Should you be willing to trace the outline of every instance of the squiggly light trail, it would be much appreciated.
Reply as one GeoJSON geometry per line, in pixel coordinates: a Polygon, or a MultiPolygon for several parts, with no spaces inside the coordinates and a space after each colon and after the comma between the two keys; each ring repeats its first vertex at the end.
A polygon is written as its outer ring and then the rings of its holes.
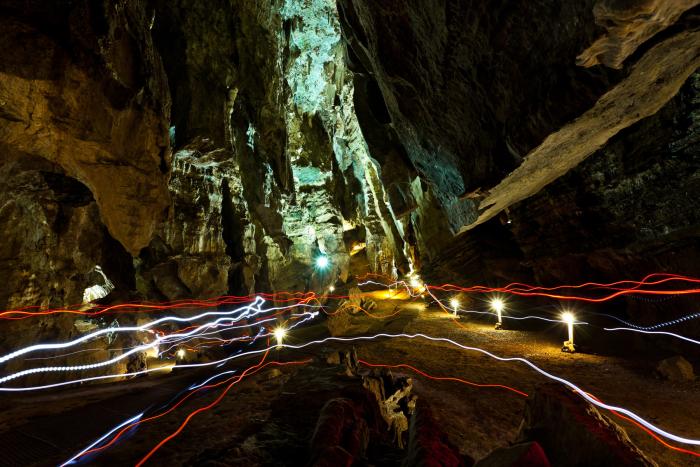
{"type": "Polygon", "coordinates": [[[693,339],[677,334],[668,332],[658,331],[647,331],[638,329],[630,328],[602,328],[606,331],[624,331],[635,332],[644,334],[657,335],[665,335],[680,339],[691,343],[700,345],[700,341],[693,339]]]}
{"type": "Polygon", "coordinates": [[[253,302],[259,298],[279,303],[307,303],[318,299],[316,292],[278,292],[271,294],[261,293],[245,296],[225,296],[202,300],[194,300],[190,299],[153,303],[149,302],[131,303],[124,303],[113,305],[92,305],[88,307],[81,305],[74,305],[58,309],[42,309],[37,306],[30,306],[13,310],[0,311],[0,319],[11,320],[17,320],[56,314],[71,314],[85,316],[91,318],[99,317],[104,315],[120,313],[149,312],[171,310],[186,310],[208,308],[214,308],[222,306],[238,305],[253,302]]]}
{"type": "Polygon", "coordinates": [[[402,368],[407,369],[429,379],[437,381],[446,381],[457,382],[466,385],[481,388],[498,388],[507,390],[524,397],[528,397],[527,393],[506,385],[494,384],[487,384],[477,383],[460,378],[452,377],[444,377],[431,375],[411,365],[402,363],[392,365],[371,363],[361,359],[358,359],[358,363],[371,368],[387,368],[391,369],[402,368]]]}
{"type": "MultiPolygon", "coordinates": [[[[4,383],[20,377],[39,373],[58,372],[70,372],[95,369],[113,364],[132,354],[156,347],[159,342],[155,341],[153,343],[139,346],[117,357],[102,362],[91,364],[71,366],[53,367],[42,367],[24,370],[8,375],[0,379],[0,383],[4,383]]],[[[125,374],[119,373],[94,377],[80,378],[64,382],[39,386],[15,388],[0,387],[0,392],[15,392],[28,391],[53,388],[69,384],[82,383],[90,381],[128,376],[133,376],[158,371],[162,371],[162,368],[156,368],[125,374]]],[[[234,355],[220,361],[197,365],[189,364],[179,364],[171,368],[189,368],[197,366],[212,365],[218,363],[223,363],[238,357],[238,355],[234,355]]],[[[293,324],[290,329],[300,325],[317,316],[318,312],[315,312],[296,316],[305,316],[305,318],[293,324]]],[[[253,326],[257,323],[255,323],[248,326],[253,326]]]]}
{"type": "Polygon", "coordinates": [[[60,465],[60,467],[64,467],[68,465],[72,464],[78,459],[84,455],[94,447],[98,445],[107,438],[114,433],[123,427],[131,424],[141,419],[143,412],[123,422],[109,431],[104,435],[98,439],[71,458],[60,465]]]}
{"type": "MultiPolygon", "coordinates": [[[[649,330],[680,323],[700,316],[700,312],[671,321],[647,327],[643,327],[632,324],[608,314],[600,314],[598,315],[608,317],[633,327],[629,328],[600,328],[606,331],[620,331],[622,330],[647,334],[651,334],[664,335],[680,339],[691,343],[700,345],[700,341],[689,338],[676,333],[666,332],[649,332],[649,330]]],[[[458,310],[436,297],[432,290],[442,290],[440,287],[423,286],[421,287],[444,311],[453,313],[486,314],[496,316],[498,315],[492,312],[471,310],[458,310]]],[[[358,285],[373,285],[390,288],[399,287],[403,288],[413,297],[417,297],[422,294],[413,290],[416,289],[403,281],[397,281],[387,285],[380,282],[368,280],[358,285]]],[[[520,317],[509,315],[504,315],[501,319],[516,320],[528,320],[533,319],[557,323],[561,322],[561,319],[553,319],[535,315],[520,317]]],[[[576,325],[590,325],[590,323],[578,320],[573,323],[576,325]]],[[[645,282],[642,281],[638,282],[634,282],[638,287],[645,282]]],[[[618,284],[632,281],[622,281],[614,284],[618,284]]]]}
{"type": "MultiPolygon", "coordinates": [[[[155,336],[154,342],[130,348],[119,356],[96,364],[28,369],[0,378],[0,384],[33,373],[84,370],[110,365],[130,355],[166,344],[170,346],[161,355],[180,345],[209,337],[215,345],[245,340],[257,341],[261,337],[272,337],[272,332],[264,332],[264,325],[277,319],[261,317],[267,314],[295,308],[317,309],[322,307],[309,304],[318,298],[314,293],[300,294],[274,295],[275,300],[288,305],[263,309],[264,299],[262,295],[253,297],[234,297],[226,300],[173,302],[163,305],[143,305],[148,309],[162,309],[211,306],[212,303],[248,303],[235,311],[207,312],[188,318],[169,316],[155,320],[142,326],[128,327],[112,327],[99,330],[65,343],[39,344],[12,352],[0,358],[2,363],[32,352],[68,348],[113,332],[148,332],[155,336]],[[169,322],[192,322],[216,316],[220,318],[168,334],[152,329],[157,325],[169,322]],[[219,328],[226,330],[246,328],[261,325],[260,331],[254,336],[229,339],[213,338],[219,328]],[[256,319],[254,323],[238,326],[233,325],[246,318],[256,319]]],[[[575,286],[535,287],[524,284],[511,284],[503,288],[461,287],[452,285],[434,286],[424,285],[418,290],[402,281],[397,281],[387,287],[404,287],[413,298],[427,292],[444,310],[454,311],[434,295],[435,291],[452,292],[505,293],[523,296],[536,296],[599,303],[627,294],[654,295],[683,295],[700,293],[699,288],[654,289],[655,286],[680,282],[698,284],[700,279],[668,274],[652,274],[640,281],[620,281],[608,284],[588,283],[575,286]],[[549,293],[563,289],[588,290],[608,290],[603,296],[593,297],[549,293]]],[[[700,445],[700,440],[687,438],[665,431],[625,408],[606,404],[569,381],[544,370],[525,358],[517,357],[501,357],[481,348],[466,346],[448,338],[417,334],[395,334],[381,333],[369,336],[331,337],[295,345],[281,343],[261,349],[242,351],[212,362],[176,364],[172,368],[176,370],[223,365],[236,359],[268,352],[274,348],[300,349],[329,342],[345,342],[364,341],[385,338],[425,339],[436,342],[442,342],[469,351],[478,352],[503,362],[520,362],[547,378],[569,387],[590,403],[636,424],[667,446],[683,452],[696,453],[667,445],[659,436],[676,442],[695,446],[700,445]]],[[[131,427],[142,422],[142,413],[116,427],[65,463],[74,461],[92,451],[104,449],[131,427]],[[105,446],[95,448],[117,431],[118,435],[105,446]]],[[[651,330],[700,317],[700,312],[696,314],[648,327],[641,327],[610,316],[634,327],[628,328],[602,328],[607,331],[629,331],[671,336],[698,345],[700,341],[676,334],[651,330]]],[[[163,369],[155,368],[130,373],[95,376],[41,386],[13,388],[2,387],[0,391],[27,391],[51,388],[82,382],[145,374],[163,369]]],[[[50,310],[45,313],[22,310],[14,310],[0,313],[0,318],[19,319],[14,315],[25,317],[64,312],[93,316],[118,310],[119,306],[101,308],[94,313],[72,310],[50,310]]],[[[192,394],[203,388],[222,385],[232,380],[240,381],[248,372],[211,385],[211,381],[236,372],[236,370],[220,372],[201,383],[186,389],[192,394]]],[[[289,316],[296,321],[287,329],[292,329],[318,316],[319,311],[305,311],[289,316]]],[[[429,378],[454,380],[467,384],[473,383],[453,377],[434,377],[406,364],[401,365],[429,378]]],[[[141,462],[146,461],[161,445],[179,433],[190,418],[189,416],[178,431],[158,444],[141,462]]],[[[538,316],[517,317],[506,315],[505,319],[536,319],[554,322],[561,321],[538,316]]],[[[388,285],[373,281],[367,281],[359,285],[388,285]]],[[[217,404],[234,383],[232,382],[216,401],[217,404]]],[[[488,312],[459,310],[467,313],[496,314],[488,312]]],[[[122,309],[138,309],[139,305],[130,304],[122,309]]],[[[344,296],[325,296],[335,298],[344,298],[344,296]]],[[[513,388],[504,388],[523,394],[513,388]]],[[[582,321],[576,324],[590,324],[582,321]]]]}
{"type": "Polygon", "coordinates": [[[484,349],[463,345],[449,338],[429,336],[421,333],[411,334],[394,334],[381,333],[370,336],[344,337],[331,337],[299,345],[283,344],[283,347],[294,349],[301,349],[311,345],[315,345],[333,341],[342,342],[349,342],[367,340],[373,340],[379,338],[400,338],[413,339],[420,338],[436,342],[443,342],[462,349],[481,353],[499,361],[508,362],[522,362],[537,372],[549,379],[562,383],[579,394],[590,403],[604,409],[621,413],[631,418],[657,434],[661,436],[683,444],[700,445],[700,440],[682,437],[666,431],[652,424],[628,409],[603,403],[592,397],[586,392],[570,381],[547,372],[525,358],[519,357],[500,357],[484,349]]]}
{"type": "Polygon", "coordinates": [[[222,316],[228,316],[237,313],[241,314],[235,318],[237,322],[249,316],[245,312],[252,311],[256,311],[260,313],[260,306],[264,301],[258,297],[251,305],[245,307],[227,312],[207,312],[193,317],[185,318],[170,316],[158,319],[147,323],[141,326],[131,327],[112,327],[101,329],[65,343],[41,344],[30,346],[10,353],[4,356],[0,357],[0,364],[22,355],[32,352],[42,350],[48,350],[63,349],[94,339],[103,335],[114,333],[137,332],[149,331],[154,326],[171,321],[182,322],[196,321],[202,318],[213,315],[222,316]]]}
{"type": "MultiPolygon", "coordinates": [[[[633,328],[625,328],[621,327],[615,328],[609,328],[603,327],[599,329],[609,332],[618,331],[625,331],[653,335],[664,335],[679,339],[694,344],[700,345],[700,341],[676,333],[657,331],[649,331],[636,326],[633,328]]],[[[443,308],[453,313],[468,314],[484,314],[493,316],[497,316],[496,313],[484,311],[466,310],[460,310],[452,308],[439,299],[434,297],[436,302],[443,308]]],[[[562,319],[552,319],[534,315],[518,317],[519,316],[505,315],[500,318],[511,320],[526,320],[533,319],[557,323],[561,323],[562,319]]],[[[573,322],[576,325],[591,325],[590,323],[578,320],[573,322]]],[[[604,316],[614,318],[612,315],[603,315],[604,316]]]]}
{"type": "MultiPolygon", "coordinates": [[[[599,303],[608,301],[621,296],[630,295],[650,295],[673,296],[700,294],[700,279],[673,274],[655,273],[647,276],[640,281],[624,280],[606,284],[591,282],[575,285],[561,285],[553,287],[534,286],[518,283],[513,283],[503,287],[471,286],[461,286],[453,284],[433,285],[426,285],[425,289],[446,292],[479,293],[487,294],[502,293],[527,297],[546,297],[560,300],[599,303]],[[559,290],[581,290],[592,293],[599,291],[611,291],[611,293],[597,297],[591,296],[557,293],[551,293],[559,290]],[[678,282],[690,285],[686,287],[666,289],[653,288],[657,286],[665,286],[678,282]]],[[[382,283],[372,280],[367,280],[363,283],[373,283],[391,287],[386,283],[382,283]]],[[[382,275],[370,275],[364,277],[383,277],[382,275]]],[[[396,282],[392,285],[400,284],[402,282],[396,282]]]]}
{"type": "Polygon", "coordinates": [[[523,357],[501,357],[486,350],[477,347],[467,346],[448,338],[431,336],[419,333],[413,334],[401,333],[397,334],[379,333],[371,336],[339,337],[329,337],[297,345],[287,344],[281,344],[228,357],[217,361],[194,364],[179,365],[174,368],[189,368],[209,366],[243,357],[264,353],[274,348],[287,348],[297,350],[330,342],[346,342],[369,341],[381,338],[393,339],[397,338],[412,339],[424,339],[436,342],[443,342],[461,349],[480,353],[499,361],[508,362],[521,362],[547,378],[565,385],[576,392],[582,397],[592,404],[603,409],[624,414],[660,436],[683,444],[700,445],[700,440],[680,436],[661,429],[628,409],[600,402],[578,386],[571,382],[548,372],[523,357]]]}

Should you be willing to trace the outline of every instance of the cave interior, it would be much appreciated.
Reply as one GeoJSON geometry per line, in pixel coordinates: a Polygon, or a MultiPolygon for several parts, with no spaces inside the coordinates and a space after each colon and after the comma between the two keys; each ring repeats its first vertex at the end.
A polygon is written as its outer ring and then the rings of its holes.
{"type": "Polygon", "coordinates": [[[330,466],[700,466],[700,246],[700,0],[0,0],[0,135],[0,439],[5,465],[330,466]]]}

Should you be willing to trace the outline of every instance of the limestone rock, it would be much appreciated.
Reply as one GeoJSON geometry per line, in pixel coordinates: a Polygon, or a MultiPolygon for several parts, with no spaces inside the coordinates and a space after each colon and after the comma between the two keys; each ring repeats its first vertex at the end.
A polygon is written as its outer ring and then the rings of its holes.
{"type": "Polygon", "coordinates": [[[553,465],[585,466],[596,465],[642,466],[656,466],[657,464],[645,456],[630,440],[625,430],[600,413],[597,409],[572,391],[556,383],[548,383],[539,387],[527,401],[524,419],[519,436],[519,442],[535,441],[541,445],[553,465]]]}
{"type": "Polygon", "coordinates": [[[389,371],[373,371],[368,375],[363,376],[363,386],[374,395],[379,406],[380,413],[392,435],[393,440],[402,450],[405,446],[404,434],[409,430],[409,419],[416,405],[417,396],[411,394],[413,387],[413,382],[411,378],[394,378],[389,371]]]}
{"type": "Polygon", "coordinates": [[[687,361],[686,359],[681,356],[675,356],[663,360],[657,365],[656,370],[662,378],[672,381],[691,381],[695,379],[695,376],[692,364],[687,361]]]}
{"type": "Polygon", "coordinates": [[[340,307],[326,318],[326,325],[331,336],[340,336],[347,335],[349,330],[352,328],[352,316],[348,307],[340,307]]]}
{"type": "Polygon", "coordinates": [[[112,236],[132,254],[137,254],[148,242],[167,205],[168,194],[166,185],[169,156],[167,124],[170,101],[162,65],[150,38],[145,1],[129,2],[117,8],[117,1],[106,2],[103,9],[91,1],[26,6],[22,1],[4,11],[0,26],[4,32],[1,39],[2,61],[0,95],[0,136],[5,152],[40,157],[59,165],[66,175],[75,178],[89,188],[100,211],[94,222],[104,222],[112,236]]]}
{"type": "Polygon", "coordinates": [[[370,111],[361,113],[363,131],[370,134],[379,132],[375,127],[384,123],[384,138],[370,138],[372,152],[388,152],[387,147],[398,148],[400,164],[394,159],[384,167],[387,172],[403,165],[409,165],[408,180],[401,180],[402,193],[409,199],[407,205],[417,204],[407,186],[413,179],[409,170],[417,171],[430,195],[432,206],[442,215],[430,218],[446,227],[448,236],[436,236],[436,241],[443,240],[479,214],[471,203],[459,197],[485,184],[484,180],[497,180],[519,164],[521,157],[548,134],[573,117],[577,110],[586,110],[616,78],[601,70],[586,74],[574,64],[573,56],[594,40],[598,33],[592,10],[593,0],[553,5],[547,1],[524,1],[496,7],[489,1],[472,2],[468,8],[440,0],[417,2],[390,1],[378,3],[370,0],[340,0],[343,31],[352,53],[355,68],[367,82],[370,111]],[[556,9],[557,22],[567,27],[550,28],[545,18],[552,13],[556,9]],[[556,97],[545,81],[557,86],[556,97]],[[533,80],[534,75],[547,76],[547,80],[533,80]]]}
{"type": "Polygon", "coordinates": [[[60,167],[41,158],[26,155],[15,158],[8,154],[0,165],[0,178],[5,181],[0,185],[0,229],[4,240],[0,246],[0,273],[4,279],[0,287],[0,308],[5,309],[33,305],[44,307],[56,307],[82,303],[85,290],[97,284],[103,284],[101,277],[93,271],[99,265],[116,289],[115,295],[123,297],[133,285],[131,258],[121,245],[113,239],[103,224],[99,223],[99,209],[90,190],[76,179],[67,175],[60,167]]]}
{"type": "MultiPolygon", "coordinates": [[[[189,297],[213,297],[226,294],[230,288],[229,277],[233,258],[239,261],[238,268],[242,270],[256,270],[255,244],[246,243],[243,234],[251,225],[247,204],[241,190],[241,175],[231,150],[213,149],[206,140],[199,140],[176,152],[173,159],[173,170],[169,186],[172,194],[172,203],[167,221],[159,226],[157,240],[151,242],[151,247],[141,255],[140,273],[145,294],[149,295],[149,284],[155,287],[158,293],[170,299],[189,297]]],[[[247,293],[252,292],[255,284],[251,282],[235,285],[247,293]]]]}
{"type": "MultiPolygon", "coordinates": [[[[542,0],[509,2],[498,7],[487,1],[470,2],[469,6],[437,0],[420,2],[355,0],[340,0],[341,24],[355,75],[355,109],[371,153],[377,157],[383,174],[391,172],[404,197],[391,197],[393,209],[400,206],[406,242],[437,280],[468,276],[470,280],[554,284],[579,282],[581,276],[605,282],[662,269],[695,274],[700,257],[697,208],[691,200],[698,198],[697,73],[675,83],[665,105],[642,109],[648,116],[619,132],[600,148],[598,139],[590,137],[573,151],[590,144],[601,149],[568,173],[519,203],[470,231],[452,239],[461,221],[474,222],[490,205],[468,197],[480,188],[488,198],[492,187],[523,163],[523,157],[568,123],[575,138],[577,119],[630,74],[651,50],[668,41],[668,53],[690,54],[672,62],[682,68],[697,59],[697,46],[688,40],[696,32],[696,0],[648,0],[634,1],[588,0],[558,3],[542,0]],[[574,61],[584,50],[595,63],[626,63],[620,70],[595,65],[584,69],[574,61]],[[401,162],[381,156],[398,152],[401,162]],[[562,27],[551,29],[551,14],[562,27]]],[[[660,306],[646,317],[650,323],[694,312],[689,301],[681,306],[660,306]]],[[[660,77],[670,68],[657,58],[672,59],[664,52],[645,61],[660,77]]],[[[497,201],[533,182],[529,176],[503,191],[497,201]]],[[[636,113],[618,106],[618,117],[636,119],[636,113]]],[[[692,64],[680,74],[672,71],[673,79],[692,73],[696,66],[692,64]]],[[[550,157],[540,160],[545,171],[553,165],[550,157]]],[[[615,101],[642,104],[635,96],[615,101]]],[[[637,87],[641,97],[649,87],[640,82],[637,87]]],[[[636,313],[639,303],[628,304],[636,313]]]]}
{"type": "Polygon", "coordinates": [[[629,56],[642,44],[651,37],[660,32],[675,22],[686,11],[699,4],[699,0],[649,0],[633,2],[617,2],[613,0],[600,0],[594,7],[595,21],[607,29],[607,33],[598,39],[588,48],[577,57],[577,63],[587,68],[601,63],[612,68],[621,68],[624,61],[629,56]]]}
{"type": "Polygon", "coordinates": [[[462,232],[472,228],[490,219],[512,205],[537,193],[545,186],[566,173],[603,146],[610,138],[644,118],[655,114],[676,95],[686,81],[700,66],[700,32],[681,32],[655,45],[632,68],[630,75],[598,100],[594,106],[574,121],[548,136],[541,144],[527,155],[521,165],[490,190],[489,195],[479,203],[479,216],[477,220],[463,227],[462,232]]]}
{"type": "Polygon", "coordinates": [[[351,466],[366,450],[369,440],[369,430],[366,422],[362,417],[357,408],[350,399],[332,399],[326,403],[321,412],[311,443],[313,461],[311,465],[320,466],[351,466]]]}
{"type": "Polygon", "coordinates": [[[540,467],[547,467],[551,466],[545,453],[540,445],[536,442],[529,442],[496,449],[475,463],[475,467],[515,467],[519,466],[540,467]]]}
{"type": "MultiPolygon", "coordinates": [[[[447,436],[441,429],[438,423],[433,417],[429,407],[424,401],[418,401],[410,419],[408,447],[406,456],[402,464],[407,467],[436,467],[440,466],[447,467],[456,467],[469,466],[473,465],[473,460],[460,454],[459,449],[451,443],[447,436]]],[[[497,464],[502,467],[508,464],[497,464]]]]}

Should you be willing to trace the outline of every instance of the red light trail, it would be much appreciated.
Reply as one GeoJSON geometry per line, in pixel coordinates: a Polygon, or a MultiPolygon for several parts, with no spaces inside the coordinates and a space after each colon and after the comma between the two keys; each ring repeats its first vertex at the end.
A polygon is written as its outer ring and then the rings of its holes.
{"type": "Polygon", "coordinates": [[[368,367],[377,368],[390,368],[388,369],[402,368],[407,369],[424,377],[436,381],[446,381],[455,382],[474,387],[483,388],[498,388],[507,390],[524,397],[528,397],[528,394],[512,387],[506,385],[494,384],[485,384],[477,383],[455,377],[440,377],[431,375],[413,366],[404,363],[391,365],[389,364],[382,364],[370,363],[364,360],[358,359],[358,362],[368,367]]]}
{"type": "MultiPolygon", "coordinates": [[[[382,338],[420,338],[447,343],[466,350],[480,352],[501,361],[524,363],[537,372],[574,390],[590,402],[639,427],[664,446],[678,452],[700,457],[698,452],[670,445],[665,439],[692,445],[700,445],[700,440],[681,437],[665,431],[625,408],[608,405],[566,380],[543,370],[526,359],[518,357],[500,357],[480,348],[467,346],[446,338],[421,334],[381,334],[345,338],[331,337],[295,345],[283,344],[282,339],[294,327],[316,318],[322,310],[329,317],[353,308],[377,320],[392,318],[402,311],[399,306],[390,314],[374,313],[352,300],[377,294],[382,299],[418,300],[423,295],[431,297],[460,326],[464,327],[453,313],[458,310],[447,308],[437,296],[439,292],[506,295],[553,298],[559,300],[598,303],[629,295],[685,295],[700,294],[700,279],[671,274],[651,274],[639,281],[627,280],[608,283],[589,282],[580,284],[545,287],[514,283],[501,287],[443,285],[435,286],[424,284],[414,275],[408,283],[401,281],[391,284],[368,282],[362,284],[404,289],[409,293],[399,292],[384,296],[384,292],[365,292],[337,305],[331,302],[332,311],[326,310],[327,300],[342,300],[351,298],[345,295],[319,295],[313,292],[284,292],[243,296],[226,296],[203,300],[184,300],[156,303],[129,303],[107,306],[98,305],[86,310],[68,308],[43,310],[32,307],[0,312],[0,319],[13,320],[64,313],[96,317],[111,314],[158,312],[178,310],[181,315],[158,318],[144,325],[102,328],[67,342],[35,344],[0,357],[0,363],[34,352],[64,349],[113,333],[129,332],[150,335],[153,341],[122,350],[127,351],[106,361],[73,366],[53,366],[32,368],[8,375],[0,375],[0,384],[32,374],[47,372],[85,371],[112,364],[130,354],[155,348],[158,355],[184,354],[184,349],[195,351],[206,346],[220,346],[237,343],[251,347],[259,338],[277,337],[277,345],[260,350],[239,351],[219,360],[203,363],[177,362],[171,369],[221,366],[236,358],[264,353],[260,361],[241,373],[218,382],[189,388],[187,394],[161,413],[142,419],[138,416],[116,428],[103,438],[70,461],[102,451],[112,446],[128,431],[141,424],[155,421],[176,410],[199,391],[224,387],[213,402],[190,413],[175,431],[160,441],[141,460],[138,465],[145,463],[161,448],[181,433],[193,418],[219,404],[232,388],[246,378],[271,366],[302,365],[311,360],[264,363],[271,348],[299,349],[328,342],[352,342],[382,338]],[[207,311],[196,316],[181,317],[185,311],[192,312],[238,306],[228,311],[207,311]],[[214,336],[221,331],[240,331],[239,337],[226,338],[214,336]],[[210,316],[217,317],[200,324],[192,323],[210,316]],[[188,323],[178,330],[173,330],[173,323],[188,323]],[[263,309],[264,302],[273,303],[272,307],[263,309]],[[301,313],[292,314],[293,309],[302,309],[301,313]],[[158,348],[164,344],[168,349],[158,348]]],[[[432,381],[447,381],[478,388],[502,389],[522,397],[528,397],[527,393],[507,385],[478,383],[454,376],[435,376],[407,363],[388,365],[359,360],[361,364],[370,367],[401,368],[432,381]]],[[[672,336],[694,344],[700,342],[677,334],[645,331],[691,319],[692,315],[645,328],[631,324],[634,328],[603,328],[610,331],[633,331],[672,336]]],[[[118,377],[114,375],[84,377],[76,380],[33,387],[0,387],[0,391],[16,391],[46,389],[73,383],[118,377]]],[[[561,322],[539,316],[521,317],[505,315],[506,320],[535,318],[561,322]]],[[[234,371],[226,371],[207,379],[211,380],[234,371]]],[[[55,355],[34,359],[41,360],[62,357],[55,355]]],[[[63,354],[76,355],[80,351],[63,354]]],[[[589,324],[577,321],[577,325],[589,324]]]]}

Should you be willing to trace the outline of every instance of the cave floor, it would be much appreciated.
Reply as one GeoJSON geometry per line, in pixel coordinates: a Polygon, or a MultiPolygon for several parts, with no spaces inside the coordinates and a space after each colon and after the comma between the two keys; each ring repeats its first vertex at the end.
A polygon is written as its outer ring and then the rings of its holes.
{"type": "MultiPolygon", "coordinates": [[[[326,363],[327,356],[354,346],[361,361],[391,365],[407,363],[433,376],[462,378],[476,383],[508,385],[529,394],[546,379],[520,362],[499,362],[485,355],[425,339],[385,338],[351,343],[328,342],[298,350],[283,349],[271,352],[267,361],[313,360],[301,366],[268,367],[236,384],[218,405],[193,417],[178,437],[163,446],[149,461],[154,465],[304,465],[308,463],[308,445],[322,404],[359,382],[345,375],[341,367],[326,363]]],[[[468,346],[479,347],[504,357],[523,356],[548,372],[566,378],[610,404],[624,406],[661,427],[683,436],[700,438],[700,404],[696,403],[700,387],[698,381],[683,383],[655,380],[648,359],[626,351],[625,336],[616,336],[617,346],[604,355],[589,349],[588,353],[567,354],[560,351],[563,330],[560,324],[545,323],[498,331],[487,318],[462,317],[457,320],[443,310],[420,302],[400,300],[379,300],[371,318],[363,313],[353,316],[345,335],[370,335],[378,333],[418,333],[449,338],[468,346]]],[[[142,378],[121,383],[68,389],[55,392],[12,395],[0,399],[0,444],[5,454],[0,465],[54,465],[68,459],[121,422],[146,409],[166,403],[186,387],[207,378],[210,373],[197,371],[142,378]]],[[[434,381],[402,368],[392,370],[395,375],[414,376],[414,393],[429,403],[437,421],[460,451],[477,459],[515,439],[523,414],[526,398],[501,388],[478,388],[450,381],[434,381]]],[[[129,432],[109,450],[88,460],[99,465],[129,465],[138,461],[162,439],[179,428],[187,414],[214,401],[222,394],[220,387],[191,398],[172,413],[129,432]]],[[[697,458],[669,450],[630,423],[615,418],[625,428],[635,444],[660,465],[671,466],[700,465],[697,458]]],[[[324,323],[296,329],[289,336],[290,345],[328,336],[324,323]]],[[[398,464],[402,453],[389,445],[372,446],[375,465],[398,464]]],[[[241,370],[259,362],[260,357],[237,361],[233,367],[241,370]]]]}

